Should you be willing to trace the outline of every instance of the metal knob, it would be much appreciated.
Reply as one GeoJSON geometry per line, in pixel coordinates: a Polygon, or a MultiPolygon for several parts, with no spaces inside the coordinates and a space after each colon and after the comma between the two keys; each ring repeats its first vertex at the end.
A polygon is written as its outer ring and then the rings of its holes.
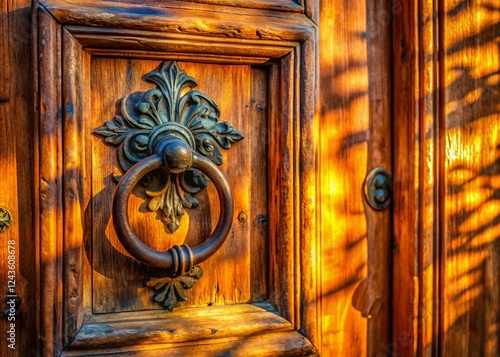
{"type": "Polygon", "coordinates": [[[390,205],[391,201],[393,188],[391,175],[383,168],[375,168],[368,174],[365,180],[364,185],[364,195],[366,200],[373,209],[380,210],[384,210],[390,205]]]}
{"type": "Polygon", "coordinates": [[[144,264],[158,268],[171,269],[176,276],[186,274],[196,265],[206,260],[218,250],[224,242],[230,230],[234,211],[234,204],[229,184],[221,172],[213,162],[192,150],[186,142],[170,134],[157,145],[155,154],[142,160],[129,169],[121,179],[115,192],[113,203],[113,215],[115,229],[123,246],[131,255],[144,264]],[[219,196],[220,210],[219,220],[214,231],[205,242],[198,246],[192,248],[187,245],[175,246],[164,252],[157,251],[145,245],[136,235],[129,224],[128,213],[128,199],[136,184],[148,173],[162,167],[170,173],[181,173],[190,168],[194,168],[199,170],[209,177],[215,186],[219,196]]]}

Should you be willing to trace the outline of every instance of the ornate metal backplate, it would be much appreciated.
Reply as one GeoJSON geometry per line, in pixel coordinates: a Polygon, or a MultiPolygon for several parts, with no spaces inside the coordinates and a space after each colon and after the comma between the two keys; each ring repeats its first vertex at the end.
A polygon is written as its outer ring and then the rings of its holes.
{"type": "MultiPolygon", "coordinates": [[[[126,171],[137,162],[153,154],[157,144],[168,134],[176,135],[188,143],[192,149],[208,158],[218,165],[222,165],[223,159],[221,149],[229,149],[233,143],[242,139],[243,135],[227,122],[218,122],[221,113],[216,103],[201,92],[192,89],[197,86],[196,80],[188,75],[174,62],[164,62],[154,70],[145,76],[146,80],[156,84],[157,88],[133,94],[122,99],[119,114],[96,129],[94,133],[103,137],[107,143],[118,147],[118,160],[122,170],[126,171]],[[187,88],[191,89],[184,93],[187,88]]],[[[143,182],[147,188],[146,194],[149,198],[148,206],[149,210],[158,212],[168,233],[173,233],[179,228],[181,216],[185,213],[184,208],[197,208],[198,202],[192,195],[208,185],[206,177],[197,170],[189,170],[181,174],[166,174],[161,170],[143,182]]]]}
{"type": "Polygon", "coordinates": [[[8,209],[3,207],[0,207],[0,233],[7,231],[10,227],[12,223],[12,215],[8,209]]]}
{"type": "MultiPolygon", "coordinates": [[[[119,113],[111,120],[106,121],[103,125],[94,130],[94,134],[101,136],[107,143],[117,147],[119,164],[124,174],[135,164],[157,153],[157,146],[161,148],[161,141],[173,135],[188,144],[190,148],[218,165],[222,165],[223,159],[221,149],[229,149],[233,143],[242,139],[243,135],[227,122],[219,122],[220,112],[216,103],[201,92],[191,89],[197,86],[196,80],[181,70],[176,62],[163,62],[154,70],[145,76],[146,80],[155,84],[157,88],[131,94],[121,100],[119,113]]],[[[192,195],[208,185],[208,178],[197,169],[189,169],[180,173],[172,173],[161,168],[148,174],[142,182],[149,201],[148,206],[149,210],[157,212],[163,223],[167,233],[173,233],[179,228],[180,219],[185,212],[183,208],[195,208],[199,203],[192,195]]],[[[181,302],[187,300],[187,292],[203,274],[201,268],[196,264],[187,271],[158,270],[155,276],[146,279],[145,284],[155,290],[154,300],[170,311],[181,302]]]]}

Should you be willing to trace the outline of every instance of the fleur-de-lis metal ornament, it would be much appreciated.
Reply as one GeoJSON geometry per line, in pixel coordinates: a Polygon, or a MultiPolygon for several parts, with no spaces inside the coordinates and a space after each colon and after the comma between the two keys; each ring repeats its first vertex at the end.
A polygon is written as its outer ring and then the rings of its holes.
{"type": "Polygon", "coordinates": [[[155,293],[153,300],[159,303],[171,312],[177,306],[182,302],[187,301],[188,298],[187,291],[193,287],[198,279],[200,279],[203,274],[201,268],[197,265],[192,268],[188,273],[181,276],[175,277],[166,276],[150,277],[145,280],[145,285],[154,289],[155,293]]]}
{"type": "MultiPolygon", "coordinates": [[[[173,134],[188,143],[192,149],[208,158],[218,165],[222,165],[223,159],[221,148],[229,149],[232,143],[241,140],[244,136],[227,122],[219,122],[220,111],[216,103],[201,92],[192,89],[197,86],[196,80],[181,70],[176,62],[163,62],[160,66],[145,76],[146,80],[155,83],[158,87],[143,93],[135,93],[121,100],[121,113],[94,130],[94,133],[103,137],[107,143],[118,147],[118,160],[122,170],[126,171],[133,165],[146,157],[153,155],[156,146],[166,135],[173,134]],[[181,95],[186,88],[191,88],[186,93],[181,95]]],[[[149,210],[158,212],[168,233],[174,233],[180,226],[180,217],[185,213],[184,208],[194,208],[198,206],[198,202],[192,195],[208,185],[206,177],[197,170],[188,170],[181,174],[167,174],[160,172],[156,175],[150,175],[147,186],[156,188],[145,191],[150,199],[148,203],[149,210]]]]}
{"type": "MultiPolygon", "coordinates": [[[[221,165],[223,160],[221,149],[229,149],[233,143],[242,139],[243,135],[227,122],[219,122],[220,112],[215,102],[202,93],[192,89],[197,86],[196,80],[181,70],[176,62],[163,62],[154,70],[145,76],[146,80],[155,84],[157,88],[131,94],[121,100],[119,114],[93,131],[95,135],[102,136],[107,143],[117,147],[119,164],[124,174],[135,165],[158,152],[158,148],[162,149],[165,142],[179,139],[193,151],[202,155],[217,165],[221,165]]],[[[198,202],[192,195],[208,185],[208,179],[202,172],[192,168],[185,170],[165,170],[160,168],[147,174],[141,182],[145,188],[149,210],[158,212],[167,233],[173,233],[179,228],[181,216],[185,213],[184,208],[194,208],[198,206],[198,202]]],[[[154,300],[170,311],[180,303],[187,300],[187,290],[191,289],[202,275],[202,269],[197,265],[184,264],[192,259],[190,247],[184,245],[180,247],[176,246],[169,249],[175,261],[183,264],[174,264],[178,267],[187,266],[186,270],[162,269],[153,277],[146,279],[145,284],[155,291],[154,300]]]]}

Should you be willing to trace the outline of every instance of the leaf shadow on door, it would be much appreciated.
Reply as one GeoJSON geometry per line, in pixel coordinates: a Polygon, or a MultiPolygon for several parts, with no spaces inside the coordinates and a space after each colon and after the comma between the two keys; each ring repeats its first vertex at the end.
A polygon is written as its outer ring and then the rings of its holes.
{"type": "MultiPolygon", "coordinates": [[[[500,347],[500,224],[500,61],[500,7],[463,1],[446,9],[446,21],[457,30],[444,32],[443,65],[446,86],[443,93],[433,92],[428,95],[435,97],[441,95],[443,99],[443,127],[439,127],[439,138],[444,154],[438,162],[435,185],[440,180],[444,192],[439,204],[444,211],[440,222],[439,253],[435,261],[421,268],[421,275],[434,264],[440,264],[439,295],[434,298],[434,316],[419,316],[419,325],[429,318],[438,319],[440,324],[439,340],[434,342],[450,355],[493,356],[499,354],[500,347]],[[471,21],[471,17],[481,15],[482,22],[471,21]]],[[[426,133],[425,141],[433,140],[434,133],[426,133]]],[[[433,115],[431,109],[424,115],[433,115]]]]}
{"type": "MultiPolygon", "coordinates": [[[[434,235],[432,244],[439,248],[418,269],[418,279],[430,279],[424,286],[432,286],[435,275],[428,273],[433,271],[440,276],[438,290],[431,294],[421,291],[419,296],[429,308],[407,317],[409,332],[413,326],[417,326],[421,335],[429,325],[429,321],[435,321],[438,330],[431,332],[431,338],[415,336],[426,341],[422,346],[426,353],[431,353],[440,345],[450,355],[496,356],[500,350],[500,79],[500,6],[473,4],[466,0],[447,5],[446,18],[450,26],[445,26],[445,46],[442,53],[445,72],[441,74],[447,86],[441,92],[437,89],[420,97],[416,107],[427,109],[420,115],[428,120],[435,115],[436,126],[438,119],[430,104],[441,96],[444,101],[442,108],[443,127],[431,127],[416,143],[422,145],[419,165],[430,165],[431,176],[420,178],[428,180],[426,190],[417,191],[425,203],[419,210],[428,210],[432,219],[432,210],[442,209],[441,221],[432,220],[421,222],[422,239],[429,232],[434,235]],[[434,205],[435,193],[440,183],[443,193],[438,206],[434,205]],[[443,152],[437,156],[435,142],[442,142],[443,152]],[[433,157],[422,157],[430,151],[433,157]],[[432,167],[435,159],[439,167],[432,167]]],[[[329,272],[321,297],[325,311],[336,312],[323,321],[324,326],[330,326],[332,345],[340,350],[345,335],[364,341],[362,333],[356,335],[354,331],[359,329],[355,318],[343,304],[348,302],[365,317],[369,317],[362,296],[366,290],[366,269],[363,264],[367,251],[366,234],[359,234],[359,240],[355,240],[355,232],[363,230],[352,201],[353,190],[361,187],[360,171],[370,138],[369,130],[355,114],[368,93],[342,84],[357,83],[356,77],[366,75],[367,64],[344,57],[335,62],[335,57],[330,68],[322,68],[322,81],[331,82],[332,87],[323,87],[324,97],[334,99],[336,103],[322,103],[322,116],[328,117],[332,112],[337,114],[326,124],[322,124],[321,141],[330,156],[323,161],[322,196],[322,222],[333,221],[321,224],[331,228],[322,233],[324,246],[329,248],[322,253],[340,273],[329,272]],[[351,250],[349,242],[356,242],[357,250],[351,250]],[[332,259],[340,259],[336,265],[332,259]]],[[[383,355],[393,353],[399,341],[390,341],[383,355]]],[[[394,180],[408,180],[414,177],[394,177],[394,180]]],[[[422,249],[434,249],[423,244],[422,249]]],[[[393,299],[399,296],[396,290],[393,299]]],[[[400,80],[395,72],[395,80],[400,80]]]]}

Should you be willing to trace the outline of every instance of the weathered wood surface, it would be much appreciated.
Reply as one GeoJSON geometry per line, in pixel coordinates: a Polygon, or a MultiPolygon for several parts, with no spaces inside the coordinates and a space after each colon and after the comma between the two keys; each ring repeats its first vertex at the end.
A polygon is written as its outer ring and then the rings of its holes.
{"type": "MultiPolygon", "coordinates": [[[[298,332],[293,331],[280,331],[272,333],[262,334],[256,333],[243,338],[214,340],[211,343],[199,345],[195,343],[190,343],[186,345],[166,346],[157,345],[144,347],[138,345],[133,351],[125,347],[112,349],[106,351],[114,356],[125,356],[150,357],[166,355],[170,356],[181,357],[194,355],[203,357],[224,356],[246,357],[251,356],[271,356],[282,357],[305,356],[317,357],[318,355],[312,351],[314,350],[309,340],[298,332]]],[[[72,356],[103,356],[101,351],[84,350],[86,351],[65,351],[61,356],[67,357],[72,356]]]]}
{"type": "Polygon", "coordinates": [[[40,155],[38,184],[39,194],[39,212],[37,212],[37,222],[39,219],[40,259],[44,267],[40,270],[40,311],[53,311],[53,314],[40,316],[40,330],[39,335],[40,345],[44,347],[44,352],[53,355],[62,348],[61,341],[52,337],[61,334],[62,312],[62,290],[60,289],[62,280],[62,248],[60,239],[62,232],[62,214],[63,210],[61,189],[62,173],[62,157],[58,154],[62,152],[60,117],[58,110],[61,106],[61,94],[59,90],[61,81],[61,72],[59,64],[61,60],[61,48],[60,28],[44,10],[37,12],[39,28],[38,35],[38,73],[40,82],[45,84],[38,89],[38,103],[40,117],[46,119],[40,121],[38,148],[40,155]]]}
{"type": "MultiPolygon", "coordinates": [[[[22,1],[2,2],[0,53],[5,64],[0,70],[0,144],[3,150],[1,183],[7,187],[0,203],[13,211],[16,224],[3,237],[19,237],[18,291],[26,297],[22,305],[23,321],[36,321],[31,329],[19,328],[20,355],[52,355],[71,339],[84,321],[83,310],[100,312],[155,308],[141,282],[142,273],[132,271],[135,264],[119,246],[104,207],[110,208],[112,177],[94,173],[115,160],[113,152],[89,132],[104,121],[102,110],[114,114],[115,94],[152,88],[130,73],[147,73],[168,53],[168,58],[196,62],[183,64],[222,108],[223,116],[252,139],[235,145],[226,159],[226,172],[237,191],[236,214],[247,212],[246,222],[235,221],[235,235],[228,238],[225,249],[206,263],[209,272],[199,281],[200,289],[187,305],[220,304],[271,299],[282,316],[296,324],[317,346],[321,355],[471,355],[498,356],[500,301],[498,198],[499,177],[498,48],[500,9],[492,3],[424,0],[394,2],[392,8],[360,1],[295,2],[284,0],[268,5],[261,1],[169,2],[144,14],[143,2],[129,1],[118,11],[114,3],[90,2],[71,13],[72,3],[47,0],[46,9],[67,27],[65,33],[45,10],[37,13],[41,27],[36,36],[35,59],[41,80],[52,85],[40,89],[38,109],[45,120],[40,123],[40,141],[34,146],[31,139],[38,124],[32,126],[29,48],[29,5],[22,1]],[[392,238],[388,213],[371,212],[363,203],[361,188],[366,173],[375,166],[391,166],[391,139],[394,143],[395,200],[392,238]],[[300,108],[289,99],[311,94],[318,83],[321,90],[321,112],[317,113],[318,127],[309,126],[301,134],[283,118],[303,118],[305,124],[314,118],[311,107],[300,108]],[[300,11],[319,21],[319,83],[296,82],[297,74],[314,72],[314,26],[300,11]],[[25,303],[37,292],[36,262],[40,262],[40,305],[25,303]],[[38,253],[31,227],[41,222],[40,236],[66,239],[42,239],[38,253]],[[44,156],[40,168],[31,164],[38,151],[44,156]],[[32,189],[40,193],[40,208],[32,199],[32,189]],[[282,58],[270,67],[258,67],[272,58],[282,58]],[[395,132],[390,134],[391,97],[395,132]],[[219,10],[212,18],[203,16],[208,9],[219,10]],[[268,190],[256,189],[264,180],[272,187],[268,190]],[[268,162],[280,162],[274,172],[268,162]],[[302,242],[288,240],[301,234],[302,242]],[[42,351],[36,344],[37,327],[42,351]],[[255,153],[248,164],[246,152],[255,153]],[[187,13],[192,14],[190,22],[183,22],[187,13]],[[313,244],[316,235],[320,237],[320,246],[313,244]],[[136,58],[129,67],[126,56],[136,58]],[[392,273],[392,306],[389,299],[392,273]],[[79,126],[80,119],[93,125],[79,126]],[[39,321],[32,315],[41,310],[39,321]],[[205,78],[216,78],[222,86],[205,78]],[[59,87],[61,80],[72,85],[59,87]],[[284,179],[291,186],[279,186],[284,179]],[[302,255],[299,265],[292,261],[302,255]],[[314,204],[321,208],[317,217],[314,204]],[[250,177],[246,183],[237,178],[250,177]]],[[[235,339],[208,346],[205,355],[234,351],[235,355],[266,354],[273,350],[294,354],[313,349],[294,332],[250,336],[242,346],[235,339]]],[[[160,226],[157,235],[148,235],[156,219],[134,222],[140,235],[157,249],[169,248],[160,226]]],[[[216,202],[208,212],[198,209],[206,223],[196,229],[208,232],[217,214],[216,202]]],[[[173,239],[200,239],[190,227],[188,218],[173,239]]],[[[135,355],[157,355],[160,351],[135,349],[135,355]]],[[[132,198],[131,213],[141,207],[141,201],[132,198]]],[[[181,346],[168,351],[182,355],[189,347],[181,346]]],[[[214,201],[216,193],[209,189],[204,202],[214,201]]]]}
{"type": "MultiPolygon", "coordinates": [[[[278,21],[272,23],[279,36],[270,38],[244,33],[229,40],[217,36],[222,33],[234,37],[230,29],[216,28],[205,33],[193,30],[214,26],[199,20],[189,30],[210,37],[176,36],[166,27],[162,33],[139,30],[137,6],[127,5],[121,10],[114,9],[116,19],[98,23],[108,28],[82,27],[81,18],[92,15],[85,6],[76,8],[68,18],[68,3],[60,3],[64,10],[46,7],[62,16],[60,25],[44,7],[40,7],[37,48],[39,55],[41,139],[40,148],[48,155],[40,157],[40,172],[44,172],[40,214],[41,256],[41,340],[47,354],[59,354],[74,338],[81,352],[91,347],[95,328],[106,326],[106,321],[91,325],[95,314],[118,313],[138,319],[148,310],[161,308],[151,300],[152,291],[141,283],[148,270],[126,254],[114,232],[110,211],[118,168],[115,151],[91,132],[117,114],[117,102],[125,95],[153,88],[142,77],[158,65],[158,61],[149,59],[147,42],[163,36],[163,45],[152,48],[151,59],[157,59],[161,50],[168,57],[198,60],[203,63],[183,62],[180,66],[199,82],[197,89],[211,97],[221,107],[222,117],[246,135],[245,140],[233,146],[221,169],[228,179],[235,199],[235,212],[231,234],[221,250],[202,265],[204,276],[189,293],[190,299],[184,306],[207,307],[270,300],[281,316],[276,324],[272,313],[261,318],[258,326],[251,321],[248,332],[241,323],[242,313],[233,311],[218,320],[231,328],[230,339],[244,345],[250,330],[262,333],[262,345],[254,354],[276,353],[286,355],[314,353],[315,349],[297,330],[280,336],[283,321],[288,329],[300,330],[313,342],[317,337],[316,327],[315,226],[316,139],[318,127],[313,125],[317,84],[315,26],[302,15],[275,13],[278,21]],[[141,40],[134,46],[119,40],[118,33],[141,40]],[[109,57],[91,57],[92,53],[109,57]]],[[[132,226],[145,243],[160,251],[183,242],[195,246],[209,235],[217,219],[218,205],[214,188],[198,193],[201,208],[190,210],[184,218],[179,231],[168,237],[153,213],[146,215],[142,197],[131,197],[129,208],[132,226]]],[[[142,321],[135,335],[127,323],[115,325],[123,332],[103,344],[101,351],[111,352],[128,341],[141,341],[142,321]]],[[[200,10],[167,8],[156,8],[152,21],[159,24],[163,15],[170,14],[178,20],[190,14],[200,15],[200,10]]],[[[270,13],[244,10],[245,16],[235,16],[239,26],[251,22],[259,28],[259,19],[273,18],[270,13]]],[[[153,330],[162,322],[147,321],[153,330]]],[[[205,330],[212,320],[198,322],[205,330]]],[[[189,319],[185,316],[180,323],[189,326],[189,319]]],[[[180,333],[173,341],[182,345],[180,333]]],[[[163,334],[153,344],[162,344],[163,334]]],[[[111,8],[101,3],[103,12],[111,8]]],[[[260,341],[254,335],[249,340],[260,341]]],[[[94,2],[91,9],[100,7],[94,2]]]]}
{"type": "Polygon", "coordinates": [[[139,4],[132,4],[120,3],[120,7],[115,4],[99,1],[81,1],[69,2],[62,0],[43,1],[43,5],[52,16],[65,25],[75,25],[102,28],[123,28],[148,31],[165,32],[181,35],[190,35],[220,37],[228,39],[239,39],[281,41],[306,41],[313,32],[312,22],[305,16],[299,13],[282,12],[253,9],[248,9],[213,5],[195,4],[188,2],[178,2],[152,3],[153,6],[144,7],[143,2],[139,4]]]}
{"type": "Polygon", "coordinates": [[[415,183],[418,179],[418,162],[415,153],[417,132],[415,132],[417,123],[416,108],[416,87],[415,70],[418,45],[414,39],[418,31],[417,24],[413,22],[416,17],[416,1],[401,2],[392,22],[394,85],[393,92],[394,168],[393,172],[394,184],[393,223],[393,278],[392,285],[393,295],[392,308],[393,312],[391,341],[385,347],[385,353],[398,355],[403,354],[409,356],[416,352],[416,311],[418,311],[418,296],[417,259],[416,240],[418,239],[416,221],[418,214],[416,202],[416,190],[415,183]]]}
{"type": "Polygon", "coordinates": [[[413,171],[415,186],[407,181],[405,191],[400,191],[406,202],[406,213],[415,206],[415,214],[402,225],[398,220],[402,217],[395,208],[395,226],[407,227],[407,233],[416,228],[416,234],[408,235],[398,247],[398,254],[405,259],[395,258],[394,291],[399,293],[394,300],[394,351],[403,356],[460,355],[483,356],[495,356],[499,355],[500,277],[498,266],[500,228],[498,224],[500,205],[498,200],[499,144],[498,75],[500,66],[498,52],[500,9],[497,5],[489,2],[429,1],[404,2],[404,11],[396,18],[394,36],[394,67],[401,80],[395,82],[395,107],[402,115],[395,117],[395,123],[404,118],[399,126],[410,144],[395,146],[395,167],[413,171]],[[403,159],[415,155],[410,167],[403,159]],[[413,153],[405,148],[415,147],[413,153]]]}
{"type": "Polygon", "coordinates": [[[448,356],[462,355],[498,356],[500,352],[500,196],[500,113],[499,106],[500,60],[498,42],[500,38],[500,6],[495,2],[482,1],[462,3],[449,1],[441,5],[442,23],[440,63],[440,75],[442,106],[440,110],[441,143],[443,151],[439,161],[442,192],[441,200],[442,214],[440,303],[441,333],[441,354],[448,356]]]}
{"type": "Polygon", "coordinates": [[[418,11],[413,11],[415,31],[415,38],[419,44],[415,51],[416,59],[414,69],[415,78],[414,87],[414,100],[419,99],[415,105],[415,144],[414,172],[415,182],[418,182],[415,200],[418,242],[409,249],[416,249],[418,281],[418,289],[414,296],[418,301],[418,310],[412,317],[407,319],[407,325],[412,324],[412,331],[413,345],[405,351],[412,356],[416,345],[419,356],[432,356],[438,354],[438,316],[439,306],[438,302],[439,290],[438,282],[439,266],[438,262],[439,246],[439,236],[440,208],[439,200],[440,190],[437,167],[437,163],[442,149],[439,145],[438,105],[439,101],[438,92],[439,85],[437,80],[438,70],[438,29],[439,25],[434,6],[433,1],[423,1],[418,4],[418,11]]]}
{"type": "Polygon", "coordinates": [[[36,247],[33,243],[34,181],[34,161],[37,153],[33,151],[33,134],[34,124],[33,93],[34,85],[31,73],[32,63],[31,50],[31,25],[30,2],[25,0],[13,1],[0,1],[0,169],[0,206],[7,208],[13,216],[13,223],[9,230],[0,234],[0,294],[1,308],[0,329],[1,333],[0,356],[18,356],[29,355],[32,348],[35,348],[36,330],[28,328],[35,319],[36,304],[29,301],[36,296],[36,247]],[[10,274],[8,246],[15,249],[16,264],[14,272],[15,292],[25,302],[18,307],[22,317],[18,315],[15,321],[8,321],[2,312],[6,309],[8,280],[10,274]],[[6,339],[10,337],[11,322],[15,324],[15,350],[8,347],[12,342],[6,339]],[[8,241],[16,241],[13,245],[8,241]]]}
{"type": "Polygon", "coordinates": [[[246,304],[213,306],[206,309],[191,308],[183,309],[178,309],[172,313],[165,311],[148,311],[141,314],[132,314],[116,313],[103,317],[98,315],[94,316],[87,321],[68,350],[77,350],[120,347],[130,346],[133,350],[134,346],[188,344],[198,345],[206,343],[219,343],[225,340],[240,338],[244,339],[252,335],[263,333],[293,330],[293,324],[278,315],[276,310],[268,303],[263,303],[259,306],[246,304]],[[210,342],[211,338],[218,341],[210,342]],[[239,320],[233,317],[240,316],[239,320]]]}
{"type": "MultiPolygon", "coordinates": [[[[267,104],[266,71],[245,66],[209,65],[179,63],[180,67],[199,82],[196,90],[206,94],[219,105],[221,112],[221,121],[227,121],[245,135],[245,139],[234,145],[228,152],[224,151],[224,163],[220,168],[227,178],[232,191],[235,204],[235,215],[231,233],[224,245],[215,255],[201,265],[204,275],[190,292],[186,306],[202,306],[260,301],[267,298],[267,272],[269,268],[267,261],[267,170],[267,104]]],[[[111,204],[116,184],[112,174],[119,175],[116,148],[105,144],[101,137],[91,136],[86,141],[92,141],[92,232],[92,277],[93,312],[97,313],[162,308],[151,300],[152,290],[143,286],[146,272],[121,246],[112,226],[111,213],[111,204]]],[[[157,250],[166,250],[176,244],[199,245],[209,236],[219,217],[218,196],[211,184],[208,189],[196,195],[200,203],[199,208],[187,209],[181,221],[181,228],[171,236],[166,233],[162,223],[156,219],[156,213],[147,211],[143,197],[130,197],[129,214],[132,227],[145,244],[157,250]]],[[[155,88],[153,84],[142,81],[143,75],[153,70],[159,64],[154,61],[138,61],[93,59],[91,63],[92,93],[92,112],[88,135],[90,131],[116,115],[117,102],[126,95],[155,88]]]]}
{"type": "Polygon", "coordinates": [[[390,300],[391,248],[390,211],[376,212],[363,202],[362,190],[364,178],[372,168],[382,167],[391,172],[391,142],[390,41],[388,23],[380,22],[379,13],[390,16],[389,9],[363,1],[342,2],[333,0],[321,2],[320,15],[320,40],[319,44],[321,103],[319,135],[320,139],[319,154],[320,158],[318,202],[321,214],[319,230],[320,239],[320,283],[319,298],[321,302],[321,354],[327,356],[351,356],[374,355],[383,352],[390,339],[390,300]]]}

